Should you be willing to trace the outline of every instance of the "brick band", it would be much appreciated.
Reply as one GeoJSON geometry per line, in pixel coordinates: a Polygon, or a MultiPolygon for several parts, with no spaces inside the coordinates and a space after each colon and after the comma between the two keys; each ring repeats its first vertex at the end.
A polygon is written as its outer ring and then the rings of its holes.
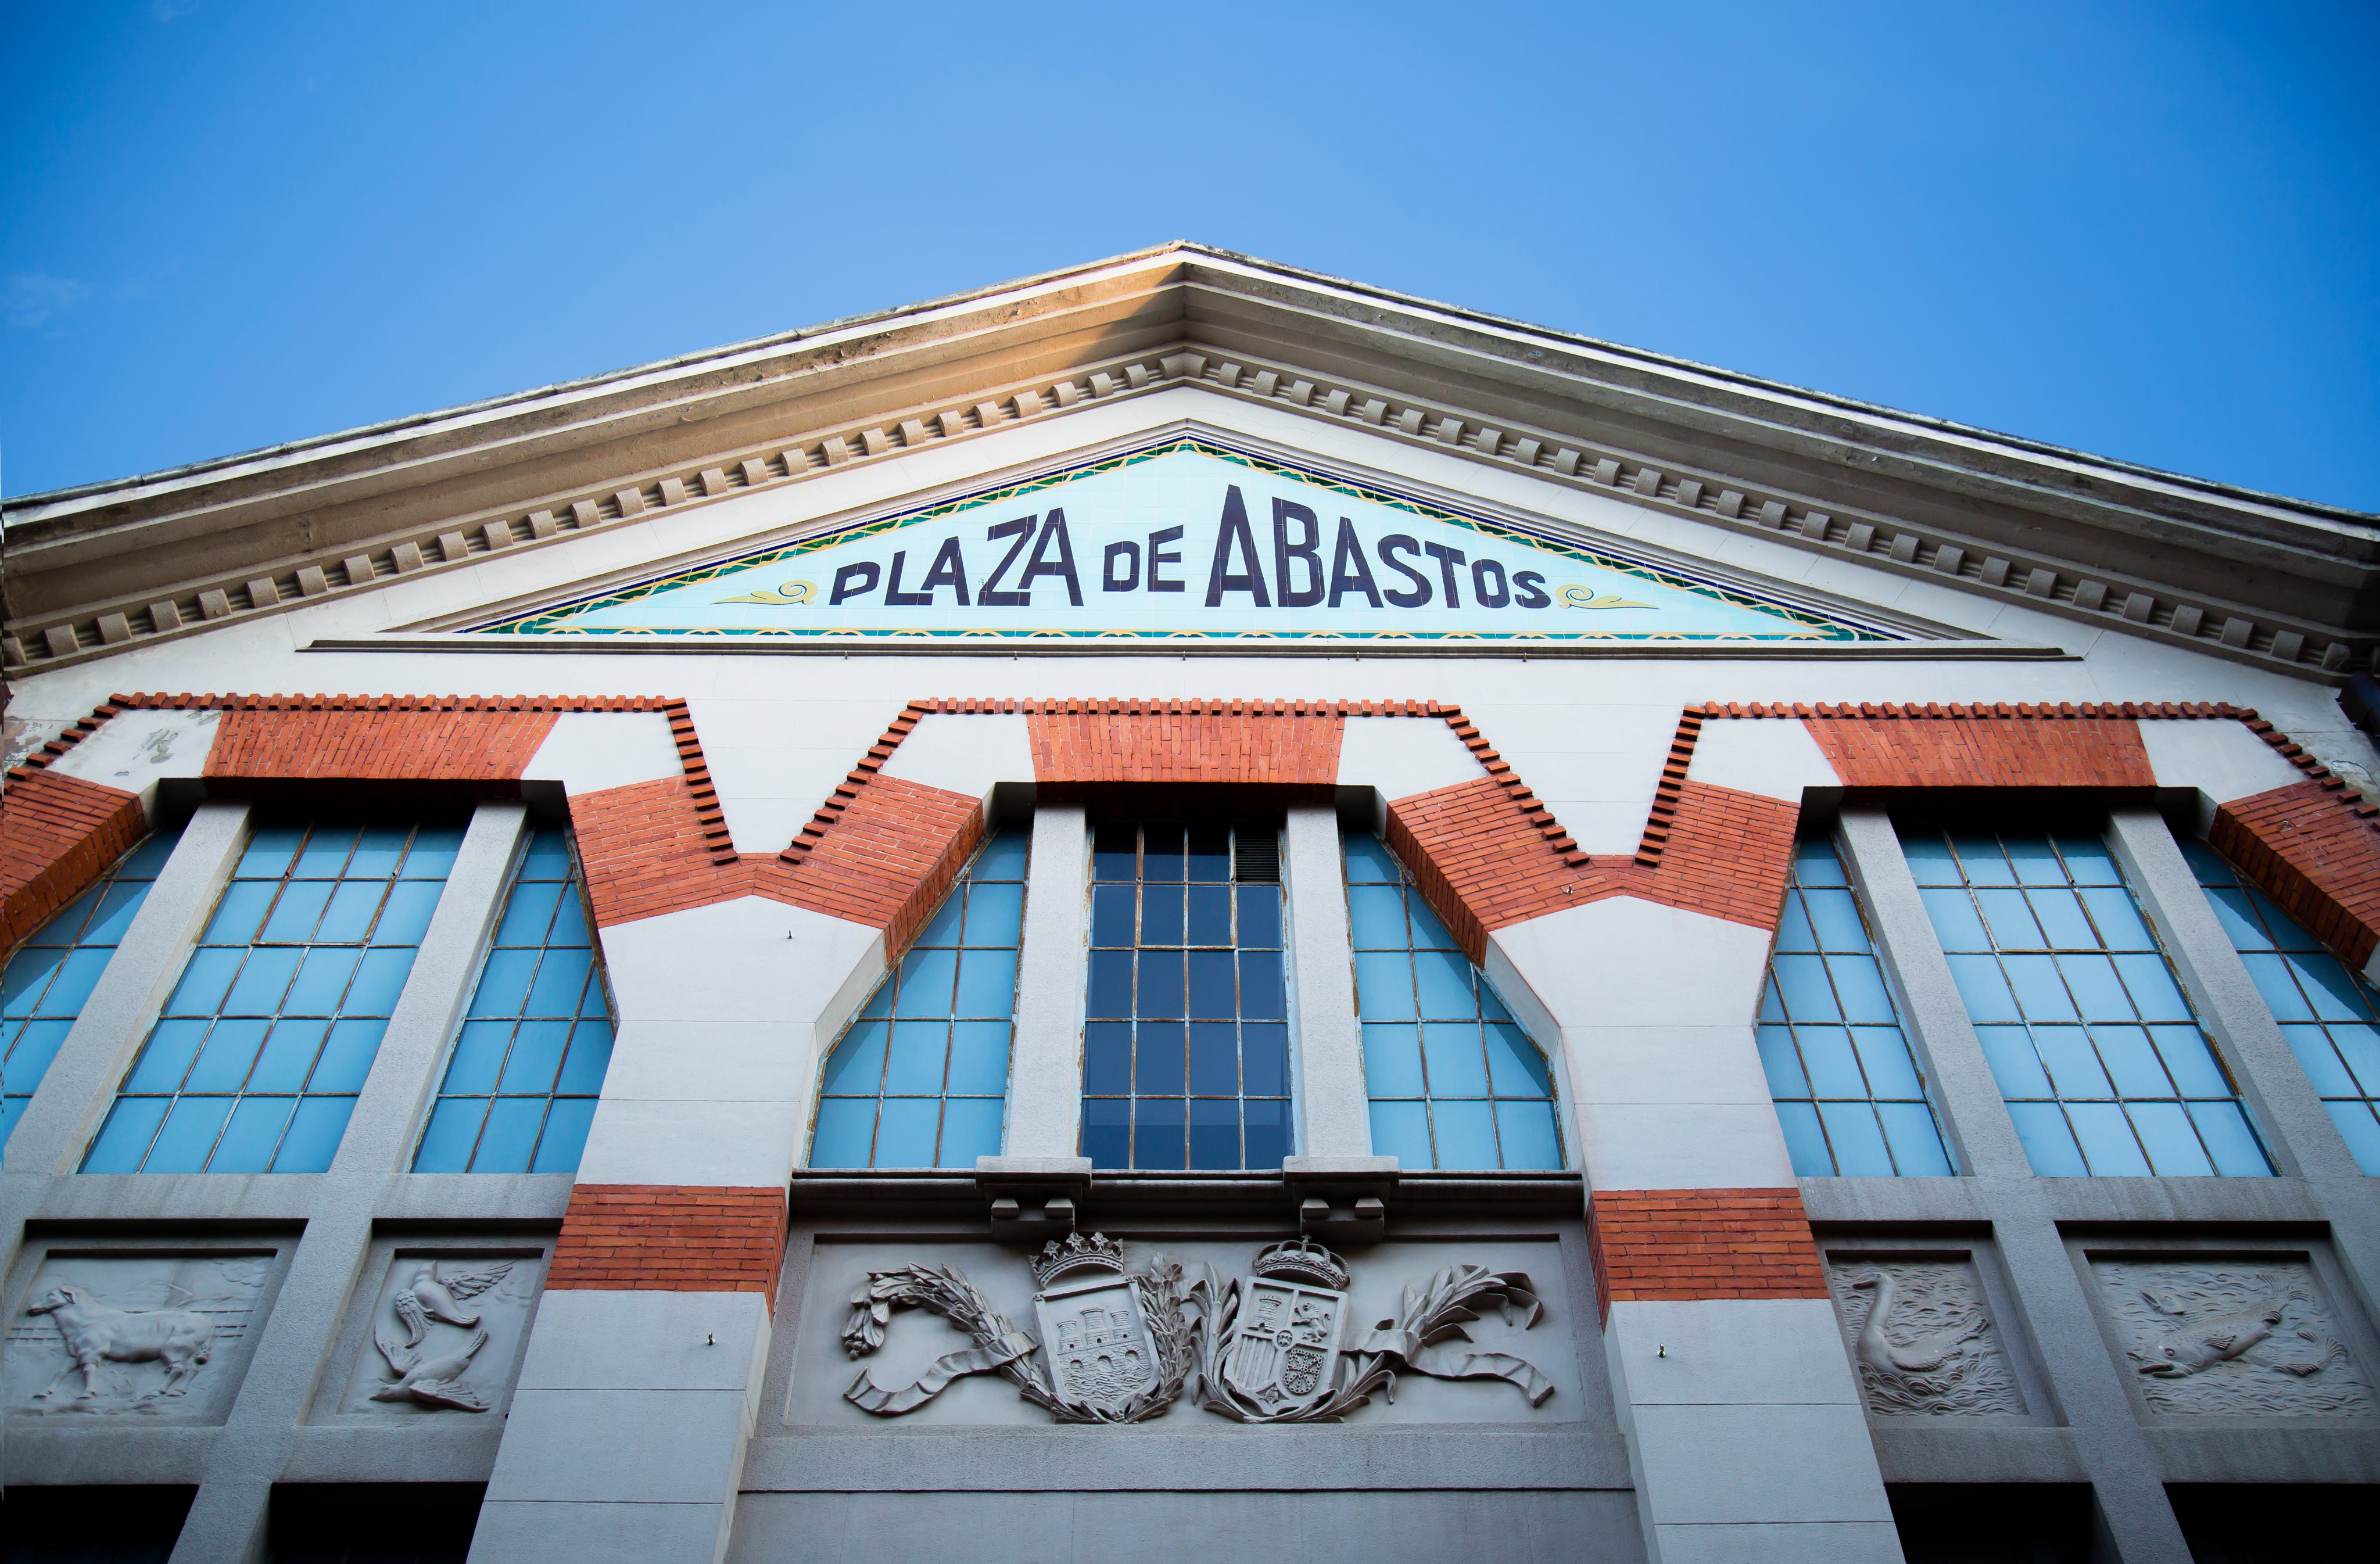
{"type": "Polygon", "coordinates": [[[2234,801],[2217,809],[2209,844],[2244,872],[2306,928],[2360,971],[2380,945],[2380,833],[2321,782],[2310,780],[2234,801]]]}
{"type": "Polygon", "coordinates": [[[744,1186],[580,1185],[574,1188],[546,1281],[547,1288],[609,1291],[759,1291],[773,1312],[787,1230],[787,1201],[783,1189],[744,1186]]]}
{"type": "Polygon", "coordinates": [[[45,770],[24,772],[7,787],[5,809],[0,809],[0,953],[5,953],[84,891],[126,851],[144,836],[148,828],[139,799],[130,793],[45,770]]]}
{"type": "Polygon", "coordinates": [[[1817,1251],[1797,1188],[1596,1191],[1589,1201],[1589,1237],[1602,1315],[1617,1302],[1729,1299],[1818,1298],[1828,1296],[1817,1251]]]}

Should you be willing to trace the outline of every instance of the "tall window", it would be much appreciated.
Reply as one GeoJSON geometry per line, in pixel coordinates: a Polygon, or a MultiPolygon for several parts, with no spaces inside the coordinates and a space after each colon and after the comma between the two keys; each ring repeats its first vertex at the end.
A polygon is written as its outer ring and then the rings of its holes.
{"type": "Polygon", "coordinates": [[[809,1162],[815,1168],[971,1167],[978,1157],[1001,1152],[1030,838],[1028,829],[1016,825],[998,831],[970,863],[935,915],[830,1053],[824,1069],[809,1162]]]}
{"type": "Polygon", "coordinates": [[[569,836],[558,828],[535,830],[519,866],[414,1163],[415,1172],[541,1172],[576,1170],[612,1053],[613,1028],[569,836]]]}
{"type": "Polygon", "coordinates": [[[321,821],[258,828],[81,1167],[84,1172],[318,1172],[328,1169],[463,838],[460,828],[321,821]]]}
{"type": "Polygon", "coordinates": [[[1292,1147],[1289,1043],[1284,985],[1279,822],[1220,824],[1102,823],[1094,828],[1081,1133],[1083,1152],[1099,1168],[1235,1170],[1278,1168],[1292,1147]]]}
{"type": "Polygon", "coordinates": [[[1426,903],[1399,861],[1370,833],[1344,837],[1348,903],[1374,1151],[1415,1170],[1560,1169],[1563,1160],[1547,1060],[1426,903]]]}
{"type": "Polygon", "coordinates": [[[0,971],[0,1147],[6,1140],[179,837],[180,827],[152,835],[122,858],[91,888],[25,942],[0,971]]]}
{"type": "Polygon", "coordinates": [[[1797,1176],[1947,1175],[1952,1170],[1895,1006],[1882,976],[1866,926],[1832,844],[1802,843],[1795,853],[1759,1017],[1758,1048],[1797,1176]]]}
{"type": "Polygon", "coordinates": [[[2380,1172],[2380,995],[2258,890],[2242,879],[2204,842],[2184,839],[2182,848],[2275,1019],[2365,1173],[2380,1172]]]}
{"type": "Polygon", "coordinates": [[[2034,1172],[2046,1175],[2265,1175],[2272,1170],[2228,1079],[2103,841],[2095,835],[2017,830],[1956,833],[1903,829],[1902,846],[2034,1172]]]}

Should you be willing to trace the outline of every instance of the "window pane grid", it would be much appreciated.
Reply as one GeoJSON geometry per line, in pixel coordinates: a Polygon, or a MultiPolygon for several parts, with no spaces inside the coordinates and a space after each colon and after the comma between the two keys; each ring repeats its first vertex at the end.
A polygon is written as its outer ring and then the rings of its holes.
{"type": "Polygon", "coordinates": [[[1014,825],[995,832],[958,878],[951,891],[831,1051],[823,1073],[808,1165],[819,1168],[964,1167],[1001,1150],[1030,840],[1029,829],[1014,825]]]}
{"type": "Polygon", "coordinates": [[[2217,1059],[2103,840],[2095,835],[2037,831],[1949,832],[1903,829],[1902,847],[2034,1172],[2045,1175],[2270,1175],[2271,1165],[2217,1059]]]}
{"type": "Polygon", "coordinates": [[[1883,980],[1870,933],[1834,847],[1814,841],[1796,847],[1757,1023],[1759,1050],[1797,1176],[1943,1176],[1953,1170],[1895,1004],[1883,980]]]}
{"type": "Polygon", "coordinates": [[[1102,823],[1093,827],[1081,1136],[1082,1151],[1100,1168],[1236,1170],[1278,1168],[1293,1145],[1278,821],[1235,823],[1102,823]]]}
{"type": "Polygon", "coordinates": [[[2200,883],[2277,1023],[2365,1174],[2380,1174],[2380,994],[2205,843],[2192,837],[2180,843],[2200,883]]]}
{"type": "Polygon", "coordinates": [[[120,858],[97,881],[18,948],[0,970],[0,1147],[4,1146],[177,841],[180,827],[153,834],[120,858]]]}
{"type": "Polygon", "coordinates": [[[534,831],[513,878],[486,959],[416,1155],[416,1172],[565,1172],[577,1169],[613,1050],[613,1025],[570,834],[557,827],[534,831]]]}
{"type": "Polygon", "coordinates": [[[1343,838],[1351,936],[1375,1151],[1415,1169],[1560,1169],[1563,1164],[1550,1073],[1544,1056],[1424,900],[1404,867],[1375,835],[1354,832],[1343,838]]]}
{"type": "Polygon", "coordinates": [[[461,843],[459,828],[325,820],[262,825],[255,830],[81,1166],[84,1172],[321,1172],[328,1168],[461,843]]]}

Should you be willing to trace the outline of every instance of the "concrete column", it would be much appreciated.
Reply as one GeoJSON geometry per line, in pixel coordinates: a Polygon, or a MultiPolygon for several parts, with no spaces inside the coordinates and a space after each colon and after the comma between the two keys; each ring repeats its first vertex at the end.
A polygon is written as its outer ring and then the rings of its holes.
{"type": "MultiPolygon", "coordinates": [[[[1604,1343],[1619,1417],[1626,1437],[1648,1558],[1658,1564],[1724,1559],[1895,1564],[1902,1558],[1861,1401],[1828,1299],[1819,1296],[1695,1297],[1696,1279],[1682,1272],[1671,1298],[1606,1300],[1604,1343]]],[[[1771,932],[1633,898],[1612,898],[1495,931],[1489,965],[1509,1002],[1542,1010],[1530,1023],[1558,1027],[1590,1197],[1632,1190],[1741,1204],[1741,1192],[1795,1197],[1798,1192],[1755,1043],[1755,1016],[1771,932]]]]}
{"type": "Polygon", "coordinates": [[[1295,1086],[1298,1101],[1298,1152],[1311,1158],[1368,1157],[1371,1150],[1360,1025],[1356,1016],[1343,863],[1336,811],[1328,806],[1293,807],[1287,812],[1284,870],[1289,964],[1294,1009],[1295,1086]]]}
{"type": "Polygon", "coordinates": [[[249,1564],[263,1559],[271,1485],[289,1464],[298,1427],[314,1393],[323,1342],[334,1340],[371,1242],[372,1216],[390,1172],[401,1167],[412,1146],[421,1103],[430,1091],[498,910],[526,816],[523,805],[485,803],[476,810],[329,1173],[279,1176],[301,1186],[306,1227],[222,1433],[211,1447],[205,1474],[174,1552],[172,1564],[249,1564]]]}
{"type": "Polygon", "coordinates": [[[1088,838],[1086,810],[1077,804],[1050,804],[1035,810],[1011,1077],[1005,1155],[1012,1158],[1074,1158],[1080,1146],[1081,1054],[1087,915],[1088,838]]]}
{"type": "Polygon", "coordinates": [[[1840,834],[1851,879],[1877,932],[1880,956],[1962,1173],[1972,1178],[2058,1406],[2093,1486],[2100,1546],[2125,1564],[2188,1564],[2191,1556],[2165,1493],[2162,1466],[2136,1416],[2042,1182],[2033,1175],[1891,824],[1884,810],[1845,810],[1840,834]]]}

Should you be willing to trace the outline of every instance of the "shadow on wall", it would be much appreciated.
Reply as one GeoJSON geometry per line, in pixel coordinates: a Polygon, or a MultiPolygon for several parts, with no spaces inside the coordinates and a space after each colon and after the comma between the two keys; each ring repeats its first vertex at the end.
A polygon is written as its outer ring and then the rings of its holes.
{"type": "Polygon", "coordinates": [[[51,1486],[10,1485],[0,1504],[0,1564],[77,1564],[96,1559],[111,1564],[167,1564],[196,1492],[192,1486],[51,1486]]]}

